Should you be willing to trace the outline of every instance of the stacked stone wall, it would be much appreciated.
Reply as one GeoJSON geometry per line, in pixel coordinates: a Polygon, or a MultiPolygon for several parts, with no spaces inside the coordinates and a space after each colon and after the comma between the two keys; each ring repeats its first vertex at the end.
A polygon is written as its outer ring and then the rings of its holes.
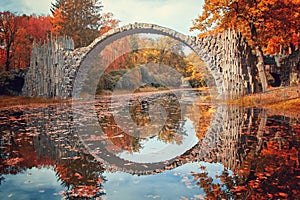
{"type": "Polygon", "coordinates": [[[35,97],[43,97],[47,98],[56,97],[63,99],[70,95],[72,79],[72,71],[74,71],[70,65],[73,61],[74,47],[74,43],[72,39],[68,37],[52,38],[52,37],[43,44],[38,44],[34,42],[32,49],[31,55],[30,68],[26,74],[25,81],[24,85],[22,89],[22,94],[26,96],[35,97]]]}

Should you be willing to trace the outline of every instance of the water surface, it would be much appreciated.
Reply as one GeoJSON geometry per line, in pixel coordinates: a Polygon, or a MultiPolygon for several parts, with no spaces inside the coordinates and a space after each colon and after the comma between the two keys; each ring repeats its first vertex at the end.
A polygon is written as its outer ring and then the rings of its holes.
{"type": "Polygon", "coordinates": [[[299,119],[270,115],[267,110],[211,104],[202,101],[195,101],[194,96],[185,97],[181,94],[165,93],[164,94],[111,98],[100,98],[92,102],[69,104],[41,105],[5,108],[0,110],[0,199],[78,199],[82,198],[101,199],[240,199],[300,199],[299,184],[300,173],[299,164],[299,142],[300,128],[299,119]]]}

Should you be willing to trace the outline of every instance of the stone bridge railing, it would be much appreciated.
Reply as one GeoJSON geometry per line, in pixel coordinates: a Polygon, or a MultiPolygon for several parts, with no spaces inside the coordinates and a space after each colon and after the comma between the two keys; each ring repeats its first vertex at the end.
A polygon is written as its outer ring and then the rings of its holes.
{"type": "Polygon", "coordinates": [[[222,33],[205,37],[200,39],[191,36],[187,36],[170,29],[151,24],[134,23],[120,28],[113,29],[96,39],[92,44],[87,47],[73,50],[73,42],[68,38],[62,40],[54,39],[40,46],[34,45],[31,58],[31,65],[26,77],[23,89],[23,95],[28,96],[36,96],[49,98],[54,97],[62,99],[70,98],[74,92],[74,88],[79,91],[82,87],[80,82],[75,83],[75,78],[81,76],[80,80],[84,80],[89,64],[89,55],[91,55],[104,45],[108,44],[116,39],[126,36],[139,33],[150,33],[168,36],[185,44],[197,53],[199,58],[203,60],[214,78],[218,93],[219,98],[227,98],[231,99],[249,93],[254,93],[254,84],[255,64],[256,60],[247,44],[240,33],[230,30],[225,31],[222,33]]]}

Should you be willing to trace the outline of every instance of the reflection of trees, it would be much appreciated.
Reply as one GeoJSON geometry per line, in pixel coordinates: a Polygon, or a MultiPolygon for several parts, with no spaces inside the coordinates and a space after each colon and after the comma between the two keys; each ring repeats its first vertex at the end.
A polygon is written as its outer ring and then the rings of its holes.
{"type": "Polygon", "coordinates": [[[94,198],[103,195],[102,187],[102,183],[105,179],[102,174],[105,170],[102,166],[100,162],[95,159],[89,154],[85,153],[85,148],[79,143],[79,139],[74,135],[72,133],[73,129],[72,122],[73,124],[72,117],[70,117],[71,109],[71,105],[46,108],[41,112],[37,116],[42,118],[43,123],[34,117],[32,115],[30,120],[33,127],[39,127],[40,129],[37,134],[37,136],[33,138],[37,156],[46,156],[55,161],[52,165],[56,172],[58,178],[67,189],[67,190],[64,194],[68,199],[79,198],[94,198]],[[42,112],[44,116],[40,116],[42,112]]]}
{"type": "Polygon", "coordinates": [[[181,114],[181,110],[184,105],[180,105],[176,95],[172,93],[168,93],[170,94],[164,94],[158,99],[154,101],[154,103],[162,105],[164,107],[166,114],[166,120],[164,125],[158,134],[158,139],[167,143],[172,143],[176,142],[177,144],[181,144],[182,142],[183,136],[185,133],[183,129],[183,120],[181,114]]]}
{"type": "MultiPolygon", "coordinates": [[[[266,113],[256,109],[248,109],[229,106],[221,108],[217,108],[216,119],[208,130],[206,135],[202,135],[198,144],[180,156],[170,161],[168,165],[159,163],[155,167],[150,166],[135,168],[139,170],[132,170],[133,166],[124,167],[129,173],[142,174],[143,170],[149,174],[175,168],[187,162],[206,161],[223,163],[225,170],[216,177],[220,182],[213,181],[214,177],[209,177],[208,172],[203,169],[201,173],[192,173],[195,181],[205,191],[207,199],[221,198],[226,199],[268,199],[277,198],[299,199],[298,181],[299,171],[299,135],[300,131],[298,123],[287,122],[290,119],[276,116],[266,118],[266,113]],[[205,143],[212,145],[205,147],[205,143]]],[[[15,111],[0,113],[1,121],[6,125],[0,126],[0,140],[1,144],[0,159],[0,180],[3,174],[14,174],[33,167],[48,166],[53,166],[57,173],[58,178],[67,189],[66,194],[68,198],[87,197],[96,197],[104,194],[102,184],[105,179],[103,175],[104,168],[91,155],[85,152],[83,147],[72,133],[72,129],[69,124],[72,119],[67,115],[71,108],[67,105],[55,107],[46,107],[19,114],[15,111]]],[[[166,109],[166,113],[172,113],[176,116],[167,116],[176,120],[169,124],[181,123],[179,116],[180,111],[175,96],[170,95],[160,99],[155,97],[147,99],[149,104],[153,101],[164,106],[170,105],[166,109]]],[[[121,147],[131,145],[130,149],[141,147],[133,146],[132,142],[139,146],[139,141],[135,141],[131,138],[117,137],[121,132],[114,133],[115,128],[111,127],[111,138],[101,138],[111,140],[115,137],[115,142],[121,147]]],[[[133,112],[144,117],[137,117],[136,120],[147,119],[145,102],[133,100],[132,105],[133,112]]],[[[103,126],[109,129],[109,124],[113,124],[113,118],[109,115],[102,119],[103,126]]],[[[163,133],[168,138],[167,143],[173,139],[167,133],[163,133]]],[[[208,106],[200,113],[210,112],[208,106]]],[[[186,108],[181,104],[181,109],[187,110],[192,108],[186,108]]],[[[102,103],[103,109],[108,109],[102,103]]],[[[106,150],[105,154],[110,153],[106,150]]]]}
{"type": "MultiPolygon", "coordinates": [[[[26,120],[22,111],[16,110],[9,111],[5,111],[4,115],[0,117],[1,117],[1,121],[0,132],[0,142],[1,146],[0,157],[0,174],[16,174],[29,168],[36,166],[37,160],[37,156],[31,154],[35,150],[32,144],[32,137],[28,136],[29,132],[25,132],[26,126],[26,120]]],[[[49,163],[44,159],[42,159],[41,165],[49,163]]]]}
{"type": "Polygon", "coordinates": [[[149,107],[150,105],[148,101],[146,100],[132,99],[129,104],[130,104],[129,111],[132,119],[134,123],[138,126],[145,126],[150,125],[151,121],[149,114],[149,107]]]}
{"type": "Polygon", "coordinates": [[[99,161],[89,154],[85,153],[83,148],[77,141],[78,139],[70,135],[64,135],[63,137],[56,134],[52,135],[51,133],[49,134],[41,134],[34,138],[35,148],[37,155],[46,155],[50,158],[54,160],[53,166],[57,176],[63,186],[64,186],[68,189],[63,193],[68,199],[79,198],[77,197],[86,198],[92,198],[100,196],[104,194],[102,188],[102,184],[105,179],[102,175],[105,169],[104,169],[99,161]]]}
{"type": "MultiPolygon", "coordinates": [[[[277,121],[273,121],[274,117],[269,118],[266,120],[264,111],[260,113],[255,113],[253,109],[245,113],[243,117],[245,121],[239,126],[235,142],[238,146],[230,145],[231,140],[227,137],[227,141],[224,151],[219,151],[221,158],[229,158],[228,161],[222,162],[225,166],[229,167],[233,171],[233,175],[225,168],[221,175],[216,177],[221,183],[213,183],[213,177],[209,177],[206,171],[199,173],[192,173],[196,182],[206,192],[206,199],[267,199],[278,198],[299,199],[298,182],[297,178],[299,171],[299,158],[297,137],[294,134],[300,131],[281,120],[277,121]],[[243,162],[235,164],[230,161],[231,157],[243,162]],[[230,148],[235,151],[227,151],[226,146],[230,148]],[[229,152],[237,152],[235,156],[229,152]]],[[[231,127],[224,130],[234,131],[236,127],[230,123],[224,126],[231,127]]],[[[238,123],[238,117],[234,123],[238,123]]]]}
{"type": "MultiPolygon", "coordinates": [[[[140,141],[139,137],[135,137],[126,133],[115,123],[113,115],[107,114],[99,118],[99,121],[104,133],[108,136],[107,140],[111,141],[113,144],[121,149],[126,150],[130,152],[134,152],[138,151],[141,147],[140,143],[138,142],[140,141]]],[[[114,151],[119,150],[117,149],[110,149],[114,151]]]]}
{"type": "Polygon", "coordinates": [[[157,134],[159,140],[168,143],[172,143],[176,142],[178,144],[182,144],[182,137],[185,133],[182,128],[183,124],[183,120],[181,114],[181,107],[185,107],[187,105],[180,105],[178,98],[174,93],[170,92],[164,92],[161,94],[155,95],[155,98],[151,98],[147,97],[141,100],[138,99],[131,101],[130,111],[132,119],[137,125],[148,126],[151,122],[159,121],[154,118],[160,117],[161,111],[160,109],[159,113],[155,113],[149,117],[149,112],[150,106],[158,105],[161,106],[165,113],[166,113],[164,125],[159,131],[158,133],[153,133],[151,127],[149,130],[150,132],[148,133],[150,137],[154,134],[157,134]],[[152,121],[151,120],[152,117],[152,121]]]}
{"type": "Polygon", "coordinates": [[[210,105],[205,105],[194,104],[186,106],[186,109],[188,113],[192,113],[187,117],[194,123],[195,131],[196,129],[196,134],[200,141],[203,137],[204,137],[209,129],[210,125],[211,125],[211,121],[215,112],[216,111],[214,106],[210,105]],[[195,111],[197,111],[200,113],[195,113],[195,111]]]}
{"type": "Polygon", "coordinates": [[[32,155],[31,151],[32,153],[34,150],[31,138],[25,136],[14,132],[9,133],[11,134],[0,133],[1,140],[0,138],[1,142],[0,167],[0,173],[3,174],[16,174],[27,169],[27,168],[31,168],[35,166],[37,157],[32,155]]]}
{"type": "MultiPolygon", "coordinates": [[[[206,195],[205,198],[208,199],[230,199],[230,192],[229,192],[220,184],[214,184],[213,182],[213,178],[208,176],[208,173],[205,171],[201,173],[192,173],[192,177],[193,175],[195,182],[196,180],[196,185],[203,189],[206,195]]],[[[227,178],[229,175],[228,171],[225,170],[220,177],[221,179],[223,178],[227,178]]],[[[228,180],[228,185],[233,185],[233,180],[229,179],[231,180],[228,180]]]]}
{"type": "Polygon", "coordinates": [[[76,157],[69,158],[69,159],[58,162],[55,166],[56,173],[59,178],[64,186],[69,189],[65,193],[66,197],[70,199],[80,197],[84,197],[86,198],[91,197],[95,198],[101,196],[105,194],[102,188],[102,182],[106,181],[102,174],[105,170],[98,161],[95,160],[91,155],[80,152],[76,157]]]}
{"type": "Polygon", "coordinates": [[[95,160],[92,156],[83,152],[82,146],[78,143],[78,139],[72,136],[71,129],[70,105],[62,105],[57,107],[53,106],[33,109],[28,112],[19,112],[15,110],[0,113],[1,123],[5,123],[5,126],[0,126],[0,142],[1,146],[0,159],[0,179],[3,180],[3,174],[16,174],[34,167],[53,167],[58,178],[68,190],[64,193],[69,199],[81,197],[82,198],[93,198],[104,194],[102,190],[102,183],[105,179],[102,174],[104,169],[99,162],[95,160]]]}
{"type": "MultiPolygon", "coordinates": [[[[129,105],[129,111],[131,119],[137,126],[142,127],[150,127],[143,129],[142,134],[141,132],[130,134],[123,131],[116,123],[113,116],[110,112],[108,107],[111,105],[108,102],[106,106],[99,107],[97,108],[98,118],[103,131],[108,137],[107,139],[111,141],[114,145],[130,152],[137,151],[141,148],[140,141],[144,138],[157,136],[158,139],[164,142],[169,143],[174,143],[181,144],[183,137],[186,133],[183,129],[184,122],[181,115],[181,108],[187,105],[180,105],[176,95],[172,93],[163,93],[161,94],[156,94],[155,97],[144,96],[144,97],[140,99],[138,98],[130,100],[129,105]],[[160,121],[161,114],[162,110],[159,110],[159,113],[155,113],[150,116],[149,113],[150,106],[157,105],[161,106],[166,114],[164,124],[162,128],[156,133],[152,130],[151,126],[156,126],[155,122],[160,121]]],[[[119,109],[122,110],[123,109],[122,105],[119,105],[119,109]]]]}

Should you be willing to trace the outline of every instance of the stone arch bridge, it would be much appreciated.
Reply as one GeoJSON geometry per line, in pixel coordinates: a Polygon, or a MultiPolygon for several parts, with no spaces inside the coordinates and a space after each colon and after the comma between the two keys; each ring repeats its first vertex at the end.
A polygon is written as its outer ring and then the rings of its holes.
{"type": "MultiPolygon", "coordinates": [[[[206,64],[211,73],[214,78],[219,98],[235,98],[242,95],[254,92],[254,85],[253,74],[255,74],[255,57],[251,54],[251,50],[240,34],[232,30],[228,30],[220,34],[212,35],[199,39],[195,37],[181,34],[173,30],[156,25],[140,23],[135,23],[111,30],[98,38],[91,44],[87,47],[76,49],[74,51],[74,42],[69,38],[53,38],[44,44],[40,45],[34,44],[32,52],[30,67],[25,79],[25,83],[22,92],[26,96],[33,96],[50,98],[53,97],[64,99],[72,97],[75,78],[85,73],[77,73],[85,69],[83,66],[88,57],[116,39],[126,36],[139,33],[149,33],[167,36],[179,41],[191,48],[206,64]]],[[[80,84],[75,88],[80,90],[80,84]]]]}

